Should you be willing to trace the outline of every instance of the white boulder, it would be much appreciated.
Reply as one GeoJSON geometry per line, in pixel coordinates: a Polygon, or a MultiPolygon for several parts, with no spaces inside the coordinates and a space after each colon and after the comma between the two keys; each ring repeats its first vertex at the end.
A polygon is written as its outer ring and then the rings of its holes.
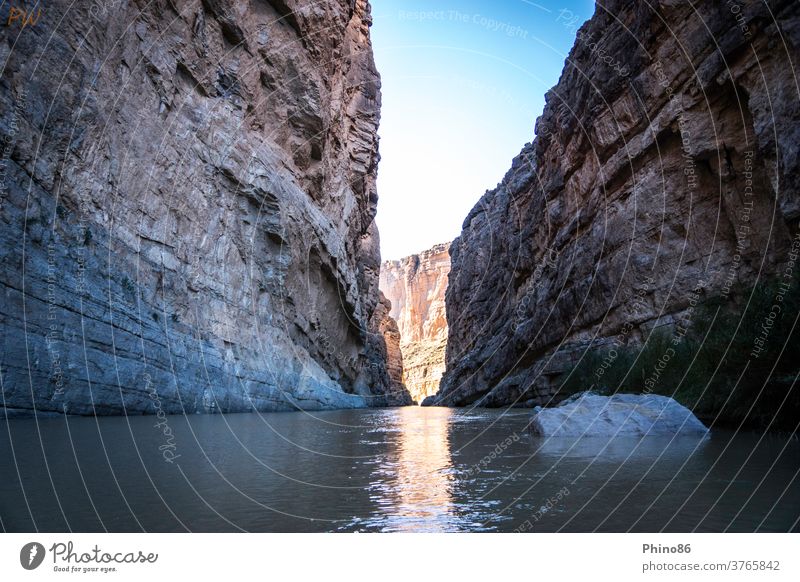
{"type": "Polygon", "coordinates": [[[603,396],[589,392],[584,392],[575,395],[553,408],[536,407],[530,426],[533,435],[549,437],[637,437],[659,435],[703,435],[709,431],[695,416],[692,412],[669,397],[657,395],[616,394],[611,396],[603,396]]]}

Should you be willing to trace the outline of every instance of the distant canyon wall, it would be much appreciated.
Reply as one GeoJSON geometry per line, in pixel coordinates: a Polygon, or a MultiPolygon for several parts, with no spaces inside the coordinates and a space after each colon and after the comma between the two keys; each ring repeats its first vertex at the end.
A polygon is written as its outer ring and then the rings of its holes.
{"type": "Polygon", "coordinates": [[[366,0],[324,0],[310,4],[293,0],[190,0],[179,2],[133,0],[113,3],[48,1],[34,25],[7,24],[9,4],[0,7],[0,60],[6,64],[0,79],[0,131],[4,137],[0,252],[3,399],[8,413],[37,411],[81,414],[164,413],[339,408],[389,404],[394,387],[386,369],[384,323],[378,315],[379,237],[375,226],[380,86],[370,43],[371,8],[366,0]]]}
{"type": "Polygon", "coordinates": [[[561,379],[589,346],[640,344],[657,326],[682,326],[700,299],[715,297],[744,304],[747,298],[734,298],[732,289],[779,276],[792,267],[792,241],[796,242],[800,212],[800,102],[796,73],[800,58],[800,6],[796,1],[683,3],[677,2],[638,3],[614,0],[597,5],[595,16],[579,30],[558,85],[547,93],[545,110],[536,125],[536,140],[524,147],[497,188],[486,193],[464,221],[462,234],[452,243],[450,282],[445,296],[449,329],[445,375],[433,404],[490,406],[548,404],[556,394],[561,379]]]}
{"type": "Polygon", "coordinates": [[[440,244],[420,253],[398,260],[385,261],[381,267],[380,288],[392,305],[390,315],[397,321],[400,337],[400,349],[402,353],[403,381],[415,402],[421,403],[426,397],[436,393],[444,370],[448,329],[445,307],[445,295],[450,267],[449,244],[440,244]]]}

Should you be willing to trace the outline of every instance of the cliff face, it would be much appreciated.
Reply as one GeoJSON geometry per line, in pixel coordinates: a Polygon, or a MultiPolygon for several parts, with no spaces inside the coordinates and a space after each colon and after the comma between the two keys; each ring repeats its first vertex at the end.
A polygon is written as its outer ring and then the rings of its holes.
{"type": "MultiPolygon", "coordinates": [[[[375,224],[380,80],[374,66],[369,36],[370,10],[367,0],[324,0],[310,4],[289,0],[192,0],[179,2],[133,0],[106,5],[84,0],[46,3],[35,26],[0,28],[2,132],[5,137],[0,272],[4,403],[8,410],[90,413],[196,412],[344,407],[387,404],[384,394],[392,388],[379,350],[370,348],[370,333],[380,332],[376,312],[380,258],[375,224]]],[[[0,10],[5,24],[9,3],[0,10]]]]}
{"type": "Polygon", "coordinates": [[[449,244],[442,244],[416,255],[393,261],[386,261],[382,264],[380,276],[380,287],[391,303],[391,316],[396,320],[400,335],[400,349],[402,353],[403,380],[414,401],[419,402],[438,391],[440,379],[444,371],[448,328],[445,310],[445,293],[448,283],[448,274],[450,269],[449,244]]]}
{"type": "Polygon", "coordinates": [[[558,85],[548,93],[546,107],[536,126],[536,140],[524,148],[497,189],[487,192],[464,221],[463,231],[451,247],[452,271],[446,297],[448,319],[447,370],[439,395],[428,403],[463,405],[476,402],[488,406],[549,403],[563,376],[588,347],[637,344],[659,325],[680,329],[702,297],[733,301],[732,289],[785,271],[800,217],[800,168],[798,162],[800,103],[794,71],[800,59],[800,11],[793,1],[705,3],[661,2],[651,5],[614,1],[605,3],[581,29],[558,85]]]}
{"type": "Polygon", "coordinates": [[[388,387],[384,391],[386,404],[390,406],[404,406],[413,404],[413,399],[404,383],[404,373],[403,355],[401,349],[401,336],[396,322],[390,315],[391,304],[381,291],[378,305],[374,312],[371,324],[371,346],[375,353],[371,355],[370,361],[379,362],[374,368],[375,384],[388,387]]]}

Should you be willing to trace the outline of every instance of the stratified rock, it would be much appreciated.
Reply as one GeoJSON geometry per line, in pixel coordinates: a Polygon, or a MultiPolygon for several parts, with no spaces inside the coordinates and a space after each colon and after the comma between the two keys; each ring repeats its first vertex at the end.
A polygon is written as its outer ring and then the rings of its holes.
{"type": "Polygon", "coordinates": [[[691,319],[692,308],[703,297],[726,297],[734,284],[749,285],[780,271],[790,258],[789,248],[800,219],[800,102],[795,73],[800,54],[800,4],[791,0],[769,2],[639,3],[614,0],[598,5],[594,17],[581,28],[558,85],[546,95],[546,106],[536,125],[536,141],[525,146],[498,187],[486,193],[464,221],[463,230],[451,247],[452,269],[446,299],[449,328],[446,371],[436,403],[450,405],[548,404],[586,346],[637,345],[658,325],[677,330],[691,319]]]}
{"type": "Polygon", "coordinates": [[[413,404],[412,397],[403,382],[403,358],[400,347],[400,333],[396,322],[390,315],[391,304],[381,291],[379,302],[371,320],[370,349],[374,351],[369,360],[380,363],[371,367],[372,372],[369,385],[373,393],[384,400],[380,403],[390,406],[404,406],[413,404]]]}
{"type": "Polygon", "coordinates": [[[415,402],[422,402],[426,397],[436,393],[445,368],[445,356],[448,329],[445,311],[445,295],[450,267],[449,243],[437,245],[421,253],[398,260],[386,261],[381,265],[380,288],[391,302],[391,316],[396,320],[400,333],[400,345],[403,361],[403,381],[415,402]]]}
{"type": "Polygon", "coordinates": [[[669,397],[656,395],[617,394],[609,397],[585,392],[577,394],[553,408],[536,408],[530,426],[533,435],[549,437],[634,437],[676,435],[685,436],[706,434],[709,430],[695,417],[692,412],[669,397]]]}
{"type": "MultiPolygon", "coordinates": [[[[369,40],[370,10],[367,0],[275,1],[204,0],[104,3],[49,1],[35,27],[0,27],[0,57],[4,63],[0,85],[0,129],[9,142],[4,160],[0,240],[3,397],[7,408],[93,414],[312,409],[379,404],[386,386],[372,386],[373,371],[386,365],[368,345],[369,325],[378,301],[379,255],[375,225],[380,85],[369,40]]],[[[9,9],[7,2],[0,10],[4,23],[9,9]]]]}

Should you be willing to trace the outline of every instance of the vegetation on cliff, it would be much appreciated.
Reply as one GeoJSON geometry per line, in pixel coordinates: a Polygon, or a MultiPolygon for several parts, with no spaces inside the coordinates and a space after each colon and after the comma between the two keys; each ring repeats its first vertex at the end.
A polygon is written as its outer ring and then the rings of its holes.
{"type": "Polygon", "coordinates": [[[654,393],[673,397],[711,426],[750,427],[795,432],[800,418],[800,391],[796,386],[799,370],[797,356],[800,352],[800,330],[797,325],[800,312],[800,276],[795,272],[789,278],[779,277],[754,286],[739,286],[735,291],[736,301],[718,295],[699,302],[688,325],[665,326],[653,331],[642,346],[624,345],[600,349],[588,348],[575,367],[566,373],[557,399],[591,388],[601,393],[654,393]]]}

